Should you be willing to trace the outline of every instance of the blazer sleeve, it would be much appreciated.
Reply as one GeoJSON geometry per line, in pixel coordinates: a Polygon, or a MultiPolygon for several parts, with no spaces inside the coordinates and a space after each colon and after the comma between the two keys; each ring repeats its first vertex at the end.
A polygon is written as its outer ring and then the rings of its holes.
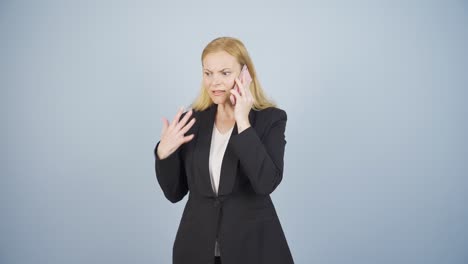
{"type": "Polygon", "coordinates": [[[243,169],[250,181],[253,188],[256,193],[264,195],[271,194],[281,182],[283,174],[284,156],[285,146],[287,142],[285,139],[285,131],[287,119],[287,115],[284,110],[280,109],[280,111],[273,112],[271,125],[267,130],[262,141],[257,134],[255,129],[251,126],[233,137],[230,143],[232,148],[237,155],[240,161],[240,165],[243,169]]]}
{"type": "MultiPolygon", "coordinates": [[[[154,150],[155,162],[155,171],[157,180],[166,198],[173,203],[175,203],[183,199],[183,198],[188,192],[188,187],[185,166],[182,157],[183,149],[186,144],[182,144],[177,150],[167,157],[163,159],[160,159],[157,154],[157,149],[160,143],[160,140],[156,146],[154,150]]],[[[185,114],[185,113],[181,115],[180,120],[181,120],[185,114]]],[[[189,132],[185,133],[189,135],[189,132]]]]}

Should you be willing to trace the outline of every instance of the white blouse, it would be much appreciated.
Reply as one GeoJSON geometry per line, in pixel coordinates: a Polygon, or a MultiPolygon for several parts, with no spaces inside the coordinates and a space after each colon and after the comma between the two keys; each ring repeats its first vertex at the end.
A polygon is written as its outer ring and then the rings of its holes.
{"type": "MultiPolygon", "coordinates": [[[[234,125],[230,130],[224,134],[220,133],[215,124],[214,123],[210,149],[209,162],[209,171],[213,190],[217,194],[218,192],[221,168],[223,157],[229,141],[229,139],[232,133],[234,125]]],[[[216,239],[215,248],[215,256],[220,256],[219,246],[216,239]]]]}

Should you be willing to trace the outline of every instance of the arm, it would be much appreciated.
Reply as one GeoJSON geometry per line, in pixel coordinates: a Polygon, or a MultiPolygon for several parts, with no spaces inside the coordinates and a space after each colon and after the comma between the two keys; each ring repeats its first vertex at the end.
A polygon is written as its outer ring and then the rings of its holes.
{"type": "MultiPolygon", "coordinates": [[[[187,194],[188,190],[188,186],[186,178],[186,173],[184,163],[182,157],[182,150],[185,144],[182,144],[179,148],[164,159],[160,159],[157,154],[157,150],[160,143],[160,140],[154,149],[156,178],[166,198],[173,203],[175,203],[183,199],[183,197],[187,194]]],[[[180,120],[184,117],[185,113],[181,115],[180,120]]]]}
{"type": "Polygon", "coordinates": [[[186,178],[185,168],[183,164],[182,160],[180,156],[180,147],[173,153],[167,157],[163,159],[159,159],[157,152],[157,148],[160,142],[158,142],[154,151],[155,159],[156,159],[155,164],[156,177],[161,188],[166,198],[173,203],[175,203],[183,199],[183,197],[188,193],[188,188],[186,178]]]}
{"type": "Polygon", "coordinates": [[[262,142],[258,136],[254,128],[250,126],[239,134],[233,136],[231,144],[234,151],[239,158],[240,164],[250,181],[255,192],[264,195],[271,194],[281,182],[283,174],[284,154],[285,146],[287,142],[285,139],[285,131],[287,119],[287,115],[285,111],[281,110],[279,115],[274,115],[275,117],[262,142]]]}

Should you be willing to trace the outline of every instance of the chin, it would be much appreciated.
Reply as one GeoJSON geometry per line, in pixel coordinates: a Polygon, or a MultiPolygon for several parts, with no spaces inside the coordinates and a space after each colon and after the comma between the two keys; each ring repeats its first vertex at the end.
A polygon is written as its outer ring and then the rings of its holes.
{"type": "Polygon", "coordinates": [[[227,98],[223,97],[224,98],[214,97],[216,98],[212,98],[212,101],[216,104],[222,104],[226,103],[227,98]]]}

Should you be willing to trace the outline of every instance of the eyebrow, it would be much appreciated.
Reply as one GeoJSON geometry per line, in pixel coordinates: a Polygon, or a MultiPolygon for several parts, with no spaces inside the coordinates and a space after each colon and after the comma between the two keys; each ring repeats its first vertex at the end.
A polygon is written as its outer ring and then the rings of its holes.
{"type": "MultiPolygon", "coordinates": [[[[226,69],[230,70],[230,68],[225,68],[221,70],[220,71],[220,72],[226,70],[226,69]]],[[[204,70],[211,72],[213,72],[207,69],[204,70]]]]}

